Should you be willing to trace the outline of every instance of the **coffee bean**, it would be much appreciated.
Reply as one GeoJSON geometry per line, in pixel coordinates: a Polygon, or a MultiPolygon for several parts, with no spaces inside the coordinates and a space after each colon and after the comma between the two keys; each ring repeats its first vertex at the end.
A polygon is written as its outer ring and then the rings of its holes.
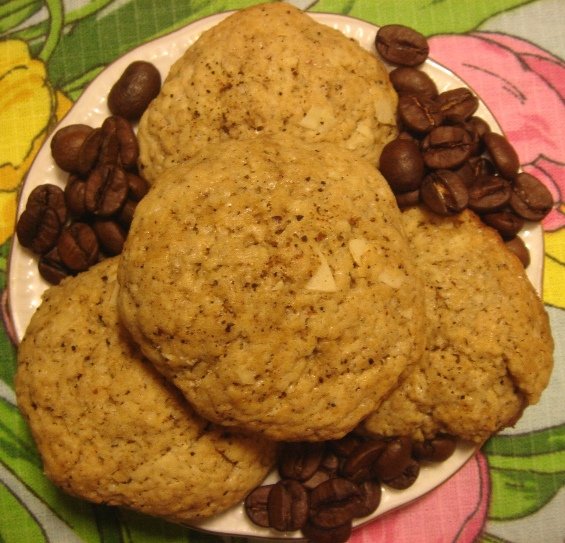
{"type": "Polygon", "coordinates": [[[128,65],[120,77],[112,87],[108,96],[108,106],[110,110],[114,115],[118,115],[130,121],[139,119],[151,101],[158,95],[161,85],[161,77],[159,72],[153,64],[145,61],[135,61],[128,65]]]}
{"type": "Polygon", "coordinates": [[[269,495],[274,485],[265,485],[256,488],[244,499],[244,507],[248,516],[256,525],[264,527],[269,527],[268,500],[269,495]]]}
{"type": "Polygon", "coordinates": [[[364,517],[373,513],[377,509],[380,504],[382,495],[382,489],[379,481],[373,480],[368,480],[357,484],[357,485],[361,492],[361,500],[358,508],[355,514],[356,518],[364,517]]]}
{"type": "Polygon", "coordinates": [[[124,204],[118,214],[117,217],[118,222],[127,230],[129,230],[134,214],[137,204],[135,201],[128,199],[124,204]]]}
{"type": "Polygon", "coordinates": [[[438,94],[438,90],[434,81],[428,74],[418,69],[410,67],[398,67],[391,71],[389,75],[391,83],[399,95],[414,95],[434,99],[438,94]]]}
{"type": "Polygon", "coordinates": [[[483,176],[477,180],[469,190],[469,208],[480,214],[488,213],[500,210],[509,202],[511,193],[510,184],[507,180],[495,175],[483,176]]]}
{"type": "Polygon", "coordinates": [[[306,489],[311,490],[318,486],[322,483],[330,479],[330,475],[327,471],[321,470],[317,470],[308,480],[301,482],[306,489]]]}
{"type": "Polygon", "coordinates": [[[307,491],[302,484],[297,481],[289,479],[284,479],[276,483],[269,492],[268,499],[268,511],[269,525],[279,531],[292,531],[301,529],[308,518],[308,511],[309,503],[307,491]]]}
{"type": "Polygon", "coordinates": [[[422,63],[427,59],[429,52],[429,46],[425,37],[417,31],[407,26],[395,24],[381,26],[376,35],[375,42],[376,49],[379,53],[386,61],[403,66],[416,66],[422,63]]]}
{"type": "Polygon", "coordinates": [[[395,193],[409,192],[418,189],[421,185],[424,174],[424,160],[420,151],[419,146],[415,141],[411,140],[396,139],[386,144],[382,151],[379,164],[379,169],[395,193]]]}
{"type": "Polygon", "coordinates": [[[397,109],[398,115],[402,126],[415,133],[424,134],[441,125],[443,119],[437,103],[432,99],[422,96],[408,95],[404,95],[399,97],[397,109]]]}
{"type": "Polygon", "coordinates": [[[420,190],[420,196],[425,205],[432,211],[440,215],[446,216],[456,214],[465,209],[468,203],[468,190],[461,178],[453,171],[440,169],[429,174],[425,177],[420,190]]]}
{"type": "Polygon", "coordinates": [[[128,191],[128,185],[125,173],[119,166],[104,165],[97,168],[91,173],[86,182],[85,191],[85,207],[88,212],[99,217],[108,217],[117,212],[125,202],[128,191]]]}
{"type": "Polygon", "coordinates": [[[372,467],[386,446],[386,442],[373,440],[362,443],[353,450],[347,458],[341,470],[341,474],[345,477],[352,480],[357,483],[362,481],[369,480],[372,476],[372,467]]]}
{"type": "Polygon", "coordinates": [[[416,460],[431,462],[443,462],[452,455],[456,447],[456,439],[452,436],[444,434],[439,434],[433,438],[420,442],[413,443],[412,454],[416,460]]]}
{"type": "Polygon", "coordinates": [[[97,262],[99,251],[99,244],[95,233],[89,225],[77,222],[70,225],[63,230],[57,242],[57,249],[61,260],[66,267],[73,271],[77,272],[84,271],[97,262]]]}
{"type": "Polygon", "coordinates": [[[420,469],[420,465],[415,459],[410,459],[407,465],[403,470],[401,474],[386,481],[387,486],[399,490],[403,490],[408,488],[414,484],[417,479],[419,475],[420,469]]]}
{"type": "Polygon", "coordinates": [[[448,169],[455,168],[461,165],[471,156],[472,146],[472,140],[470,134],[463,128],[456,126],[440,126],[429,132],[422,142],[421,148],[425,164],[432,169],[448,169]]]}
{"type": "Polygon", "coordinates": [[[340,465],[340,461],[337,455],[331,451],[326,449],[319,468],[323,470],[332,476],[338,471],[340,465]]]}
{"type": "Polygon", "coordinates": [[[355,448],[362,443],[362,439],[358,436],[350,433],[346,435],[341,439],[329,441],[328,444],[329,448],[339,457],[346,457],[353,452],[355,448]]]}
{"type": "Polygon", "coordinates": [[[410,438],[405,436],[401,436],[392,439],[388,442],[374,465],[374,473],[379,479],[386,482],[400,476],[408,465],[411,459],[412,442],[410,438]]]}
{"type": "Polygon", "coordinates": [[[70,275],[69,270],[66,268],[61,260],[56,246],[45,254],[41,256],[38,262],[38,271],[43,278],[51,284],[57,285],[65,278],[70,275]]]}
{"type": "Polygon", "coordinates": [[[474,114],[478,107],[479,103],[478,98],[468,89],[464,87],[460,87],[440,93],[436,99],[443,117],[445,121],[452,122],[462,122],[467,120],[474,114]]]}
{"type": "Polygon", "coordinates": [[[30,249],[37,254],[43,254],[49,251],[56,243],[61,231],[62,227],[58,214],[53,208],[47,206],[34,205],[27,206],[19,218],[16,225],[16,234],[19,242],[22,246],[30,249]]]}
{"type": "Polygon", "coordinates": [[[459,167],[453,171],[459,176],[464,183],[467,188],[473,185],[476,179],[475,173],[472,165],[471,164],[470,160],[468,160],[459,167]]]}
{"type": "Polygon", "coordinates": [[[47,183],[35,187],[30,194],[26,203],[26,207],[36,206],[53,208],[57,215],[62,226],[67,221],[68,213],[63,190],[57,185],[47,183]]]}
{"type": "Polygon", "coordinates": [[[68,179],[64,192],[66,205],[72,217],[76,219],[82,219],[87,213],[85,202],[85,191],[86,183],[82,178],[72,175],[68,179]]]}
{"type": "Polygon", "coordinates": [[[482,137],[487,150],[501,176],[507,179],[512,180],[518,173],[520,165],[518,156],[514,148],[505,137],[497,133],[489,132],[482,137]]]}
{"type": "Polygon", "coordinates": [[[62,128],[56,131],[51,141],[50,146],[52,156],[56,164],[63,170],[70,173],[77,173],[80,171],[78,159],[79,155],[79,151],[87,136],[92,132],[93,128],[83,124],[73,124],[62,128]]]}
{"type": "Polygon", "coordinates": [[[129,198],[136,202],[140,201],[145,195],[149,189],[149,185],[147,181],[138,175],[130,172],[126,172],[126,176],[128,187],[128,198],[129,198]]]}
{"type": "Polygon", "coordinates": [[[332,478],[313,489],[310,495],[310,520],[315,524],[323,528],[333,528],[351,521],[356,515],[362,501],[361,491],[354,483],[346,479],[337,477],[339,478],[332,478]]]}
{"type": "Polygon", "coordinates": [[[532,175],[522,171],[513,181],[510,199],[510,205],[515,212],[521,217],[527,220],[534,221],[541,221],[551,210],[553,206],[553,198],[550,192],[542,182],[532,175]]]}
{"type": "Polygon", "coordinates": [[[117,116],[112,116],[105,119],[101,128],[104,138],[104,145],[102,151],[103,156],[100,162],[102,164],[117,164],[126,169],[131,169],[136,167],[139,154],[139,148],[136,135],[130,123],[124,118],[117,116]]]}
{"type": "Polygon", "coordinates": [[[97,162],[103,142],[104,138],[101,128],[95,128],[85,138],[82,145],[79,150],[77,162],[77,173],[82,176],[87,176],[94,168],[97,162]]]}
{"type": "Polygon", "coordinates": [[[324,453],[325,445],[321,442],[315,443],[298,442],[294,443],[285,443],[281,449],[281,459],[279,463],[279,472],[281,477],[303,481],[308,479],[319,469],[324,453]]]}
{"type": "Polygon", "coordinates": [[[415,190],[407,193],[395,194],[396,201],[399,208],[402,210],[406,209],[412,206],[418,205],[420,201],[420,190],[415,190]]]}
{"type": "Polygon", "coordinates": [[[121,253],[126,239],[126,233],[123,228],[115,220],[97,220],[92,223],[92,226],[102,249],[107,256],[114,256],[121,253]]]}
{"type": "Polygon", "coordinates": [[[524,220],[513,212],[509,210],[497,211],[499,212],[487,213],[481,216],[482,221],[486,224],[497,230],[504,240],[509,240],[516,236],[522,228],[524,224],[524,220]]]}
{"type": "Polygon", "coordinates": [[[479,179],[484,176],[494,175],[497,173],[495,165],[488,158],[481,156],[477,157],[471,157],[469,160],[469,164],[473,171],[474,176],[474,180],[479,179]]]}
{"type": "Polygon", "coordinates": [[[352,523],[348,522],[342,525],[331,528],[322,528],[308,521],[302,529],[303,535],[312,543],[346,543],[350,538],[352,530],[352,523]]]}
{"type": "Polygon", "coordinates": [[[469,129],[473,131],[481,142],[482,145],[479,150],[481,152],[483,151],[484,141],[484,136],[491,131],[490,125],[482,118],[477,116],[472,116],[467,122],[469,129]]]}
{"type": "Polygon", "coordinates": [[[522,239],[518,236],[517,236],[511,240],[505,242],[506,247],[513,253],[518,257],[524,268],[528,267],[530,263],[530,254],[528,249],[522,239]]]}

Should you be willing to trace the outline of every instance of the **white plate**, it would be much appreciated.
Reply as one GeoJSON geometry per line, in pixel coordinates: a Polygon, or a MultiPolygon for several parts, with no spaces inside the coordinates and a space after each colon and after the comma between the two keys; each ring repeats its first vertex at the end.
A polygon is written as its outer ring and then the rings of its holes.
{"type": "MultiPolygon", "coordinates": [[[[143,59],[154,63],[165,77],[170,66],[203,31],[215,25],[229,14],[221,13],[195,22],[173,33],[136,48],[113,63],[100,73],[84,92],[60,124],[60,127],[76,123],[84,123],[94,127],[99,126],[110,113],[106,104],[106,98],[110,88],[131,61],[143,59]]],[[[37,272],[37,259],[15,241],[10,255],[8,285],[8,303],[17,339],[21,339],[33,313],[40,303],[42,293],[49,286],[37,272]]],[[[416,483],[407,490],[400,491],[384,488],[380,507],[373,515],[358,521],[359,525],[422,496],[445,481],[461,468],[476,451],[473,445],[460,443],[453,456],[441,464],[423,467],[416,483]]],[[[258,527],[248,520],[242,506],[238,505],[223,513],[205,521],[193,526],[206,531],[222,534],[277,539],[301,539],[300,533],[281,533],[258,527]]],[[[67,176],[56,167],[50,155],[50,137],[39,152],[22,187],[18,215],[22,212],[30,192],[38,185],[48,182],[64,186],[67,176]]],[[[329,14],[309,14],[316,20],[341,31],[346,35],[355,39],[365,48],[374,52],[374,38],[378,27],[364,21],[344,16],[329,14]]],[[[541,293],[543,257],[543,238],[541,226],[532,224],[525,227],[521,234],[530,251],[531,263],[528,269],[528,276],[537,290],[541,293]]],[[[443,66],[428,59],[423,68],[435,81],[440,92],[466,85],[463,81],[443,66]]],[[[481,101],[476,114],[488,122],[493,130],[500,132],[500,127],[491,113],[481,101]]],[[[276,477],[273,472],[266,482],[274,481],[276,477]]]]}

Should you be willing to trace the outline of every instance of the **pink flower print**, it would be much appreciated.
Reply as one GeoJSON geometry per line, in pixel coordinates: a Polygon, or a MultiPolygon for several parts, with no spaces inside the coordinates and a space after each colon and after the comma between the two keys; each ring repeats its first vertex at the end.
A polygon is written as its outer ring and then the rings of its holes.
{"type": "Polygon", "coordinates": [[[508,35],[480,32],[467,35],[453,35],[437,36],[430,39],[430,56],[453,71],[470,85],[495,115],[503,130],[516,149],[521,159],[523,169],[540,178],[549,188],[558,204],[544,221],[544,228],[549,231],[565,226],[565,215],[563,201],[565,190],[565,99],[565,63],[556,57],[528,42],[508,35]]]}
{"type": "Polygon", "coordinates": [[[489,497],[489,474],[486,460],[482,453],[477,453],[452,477],[446,482],[420,499],[407,506],[387,514],[358,531],[354,531],[349,543],[387,543],[393,541],[397,543],[420,543],[424,541],[428,543],[472,543],[482,531],[487,516],[489,497]]]}

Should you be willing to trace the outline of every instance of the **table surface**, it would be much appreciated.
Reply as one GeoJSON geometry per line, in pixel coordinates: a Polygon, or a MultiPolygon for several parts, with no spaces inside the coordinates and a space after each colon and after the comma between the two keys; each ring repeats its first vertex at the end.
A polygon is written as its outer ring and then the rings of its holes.
{"type": "MultiPolygon", "coordinates": [[[[305,10],[351,15],[378,25],[400,23],[414,27],[430,38],[431,56],[464,79],[484,100],[519,153],[523,169],[542,179],[554,196],[555,206],[543,223],[545,244],[543,298],[550,319],[555,342],[555,367],[550,384],[538,405],[528,408],[516,427],[492,438],[453,478],[420,500],[354,531],[351,542],[415,542],[561,543],[565,542],[565,411],[562,400],[565,389],[565,77],[565,5],[562,0],[445,0],[441,2],[382,0],[296,0],[291,3],[305,10]]],[[[120,0],[12,0],[0,4],[0,262],[0,288],[5,292],[8,260],[14,225],[18,190],[42,142],[93,79],[109,62],[135,47],[210,14],[258,3],[241,0],[186,1],[120,0]]],[[[37,453],[16,407],[13,386],[16,356],[5,327],[0,327],[0,542],[23,542],[217,542],[229,539],[200,533],[112,508],[92,505],[63,495],[44,478],[37,453]]]]}

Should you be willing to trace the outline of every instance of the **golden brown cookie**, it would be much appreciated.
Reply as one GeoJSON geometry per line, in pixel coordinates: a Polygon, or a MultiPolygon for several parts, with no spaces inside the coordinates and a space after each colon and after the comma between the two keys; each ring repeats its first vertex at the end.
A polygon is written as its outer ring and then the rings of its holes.
{"type": "Polygon", "coordinates": [[[424,279],[426,297],[426,313],[429,329],[428,346],[420,364],[411,371],[403,382],[364,423],[364,429],[376,435],[411,435],[416,439],[428,438],[441,431],[480,443],[496,432],[515,423],[526,406],[537,402],[549,379],[553,363],[553,344],[547,315],[542,303],[529,281],[522,265],[514,255],[507,250],[496,232],[482,223],[476,215],[468,210],[454,217],[440,217],[418,208],[412,208],[401,215],[415,262],[424,279]]]}
{"type": "Polygon", "coordinates": [[[374,53],[370,53],[338,31],[315,21],[308,15],[288,4],[274,2],[256,6],[236,12],[202,35],[173,66],[164,83],[160,94],[151,104],[141,120],[139,129],[140,163],[144,175],[151,183],[162,170],[188,159],[206,144],[227,139],[248,139],[264,133],[286,133],[309,142],[335,142],[376,163],[383,146],[397,135],[395,116],[397,97],[384,66],[374,53]]]}
{"type": "Polygon", "coordinates": [[[185,164],[165,171],[138,206],[119,267],[119,309],[123,321],[148,358],[177,385],[202,416],[221,424],[245,428],[279,440],[322,440],[342,436],[374,409],[396,384],[400,374],[423,351],[423,312],[421,284],[414,274],[412,260],[400,221],[400,214],[388,185],[372,164],[333,144],[307,144],[286,138],[258,137],[248,141],[233,140],[209,146],[185,164]]]}
{"type": "Polygon", "coordinates": [[[19,348],[16,390],[19,407],[28,421],[42,458],[47,476],[68,493],[99,503],[122,506],[181,523],[210,516],[237,503],[265,477],[274,459],[274,445],[256,436],[244,436],[235,431],[213,426],[194,413],[182,396],[139,354],[118,322],[116,306],[117,284],[116,278],[117,260],[111,259],[46,291],[43,302],[34,315],[19,348]]]}

